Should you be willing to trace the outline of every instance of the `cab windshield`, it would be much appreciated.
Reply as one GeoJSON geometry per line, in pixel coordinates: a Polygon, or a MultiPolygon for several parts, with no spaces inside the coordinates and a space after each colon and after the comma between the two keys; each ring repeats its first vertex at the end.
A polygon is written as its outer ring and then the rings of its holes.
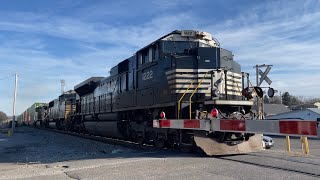
{"type": "Polygon", "coordinates": [[[165,53],[183,53],[185,49],[188,49],[198,47],[211,47],[208,45],[200,42],[182,41],[163,41],[162,44],[162,51],[165,53]]]}

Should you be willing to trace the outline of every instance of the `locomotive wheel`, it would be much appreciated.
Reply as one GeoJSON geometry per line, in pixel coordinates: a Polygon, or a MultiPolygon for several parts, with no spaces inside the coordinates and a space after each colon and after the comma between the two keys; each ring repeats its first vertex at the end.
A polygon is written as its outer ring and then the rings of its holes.
{"type": "Polygon", "coordinates": [[[140,144],[144,144],[144,139],[142,135],[137,135],[136,140],[137,143],[140,144]]]}
{"type": "Polygon", "coordinates": [[[140,132],[133,130],[131,136],[132,140],[137,143],[139,144],[143,144],[145,140],[144,139],[144,138],[141,133],[142,132],[140,132]]]}
{"type": "Polygon", "coordinates": [[[59,130],[63,129],[61,128],[61,124],[60,120],[57,120],[56,122],[56,126],[58,130],[59,130]]]}
{"type": "Polygon", "coordinates": [[[158,148],[164,148],[167,144],[166,137],[165,139],[165,134],[161,133],[157,133],[155,138],[154,139],[154,145],[158,148]]]}
{"type": "Polygon", "coordinates": [[[194,152],[196,148],[195,149],[194,134],[193,132],[182,132],[182,134],[180,134],[181,139],[180,139],[181,141],[179,145],[179,146],[181,150],[182,151],[187,153],[194,152]]]}
{"type": "Polygon", "coordinates": [[[186,153],[190,153],[195,151],[195,146],[194,145],[186,144],[180,144],[179,146],[181,151],[186,153]]]}
{"type": "Polygon", "coordinates": [[[154,145],[158,148],[164,148],[166,143],[164,139],[155,139],[154,141],[154,145]]]}

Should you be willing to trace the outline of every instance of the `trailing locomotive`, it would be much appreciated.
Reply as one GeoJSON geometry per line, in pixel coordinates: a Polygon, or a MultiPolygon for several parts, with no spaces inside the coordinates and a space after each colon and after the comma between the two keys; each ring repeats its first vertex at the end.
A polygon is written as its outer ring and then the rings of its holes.
{"type": "MultiPolygon", "coordinates": [[[[124,60],[110,70],[110,77],[92,77],[75,86],[74,90],[77,94],[75,112],[72,116],[72,129],[80,131],[86,131],[92,134],[135,141],[141,143],[152,143],[159,147],[179,145],[183,150],[191,150],[195,148],[194,137],[194,131],[190,130],[154,129],[152,124],[154,119],[184,119],[207,118],[240,118],[245,117],[252,118],[250,112],[253,102],[246,99],[242,94],[249,77],[241,71],[241,66],[234,61],[232,52],[221,48],[218,43],[209,33],[194,31],[173,31],[136,52],[133,56],[124,60]]],[[[209,136],[217,142],[233,147],[226,151],[232,151],[239,144],[248,140],[253,134],[212,132],[209,136]]],[[[262,144],[260,140],[251,143],[262,144]]]]}
{"type": "Polygon", "coordinates": [[[65,92],[56,99],[49,102],[48,106],[38,110],[41,112],[44,109],[48,110],[44,116],[40,116],[38,117],[43,119],[39,119],[39,121],[43,120],[44,127],[48,127],[60,129],[70,129],[71,125],[71,115],[73,112],[75,108],[74,104],[76,96],[76,94],[74,91],[70,90],[70,91],[65,92]]]}

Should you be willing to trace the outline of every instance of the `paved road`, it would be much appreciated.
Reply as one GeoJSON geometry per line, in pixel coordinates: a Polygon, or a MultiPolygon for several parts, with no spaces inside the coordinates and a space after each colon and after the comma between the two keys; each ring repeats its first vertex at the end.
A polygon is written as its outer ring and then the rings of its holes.
{"type": "Polygon", "coordinates": [[[0,135],[0,179],[16,179],[20,178],[27,179],[217,179],[221,180],[228,179],[320,179],[320,140],[314,140],[310,141],[311,151],[312,155],[308,156],[297,155],[300,149],[299,140],[293,140],[293,149],[295,153],[289,155],[284,151],[283,138],[275,138],[276,144],[275,148],[261,152],[242,155],[219,157],[221,158],[205,157],[199,154],[186,154],[181,152],[163,151],[141,151],[80,138],[26,127],[24,128],[19,128],[19,133],[8,139],[4,134],[0,135]]]}

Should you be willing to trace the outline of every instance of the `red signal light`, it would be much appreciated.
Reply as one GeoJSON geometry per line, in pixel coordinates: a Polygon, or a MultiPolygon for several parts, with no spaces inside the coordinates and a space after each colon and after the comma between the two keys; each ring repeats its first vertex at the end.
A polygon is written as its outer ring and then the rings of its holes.
{"type": "Polygon", "coordinates": [[[218,115],[218,110],[215,108],[214,107],[211,111],[211,114],[213,118],[216,118],[218,115]]]}

